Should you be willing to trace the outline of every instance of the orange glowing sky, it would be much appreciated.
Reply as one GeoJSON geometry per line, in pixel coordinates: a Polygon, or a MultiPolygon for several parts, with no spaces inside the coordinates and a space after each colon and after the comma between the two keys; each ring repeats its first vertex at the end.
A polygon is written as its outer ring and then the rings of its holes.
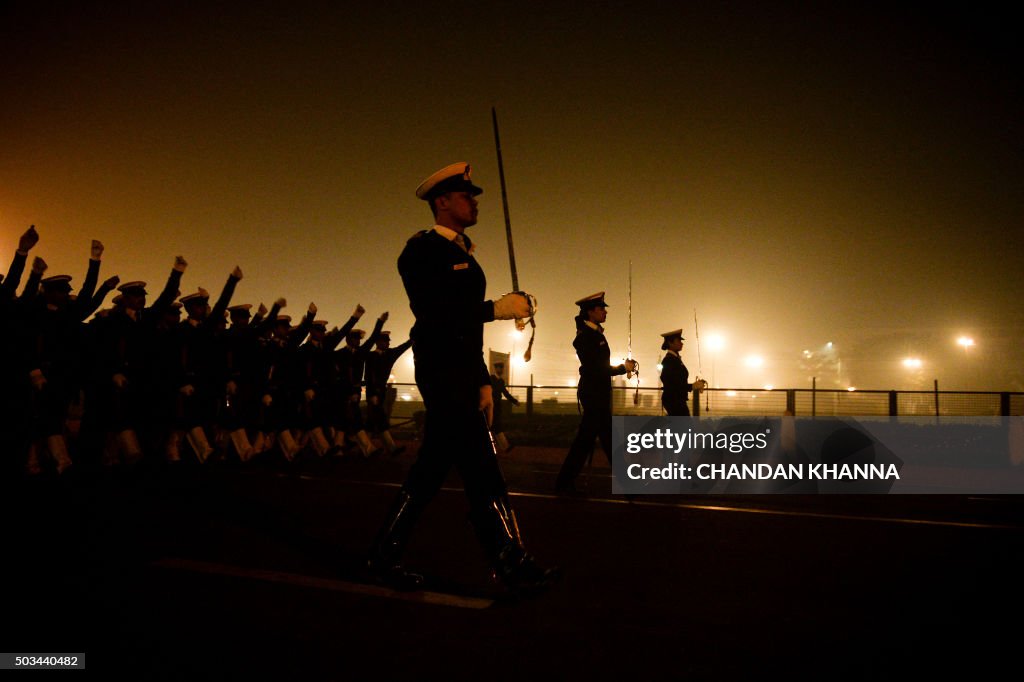
{"type": "MultiPolygon", "coordinates": [[[[428,210],[412,193],[424,176],[453,161],[469,160],[482,187],[481,221],[472,231],[493,297],[511,289],[490,107],[498,108],[520,283],[541,302],[533,363],[513,380],[565,384],[577,371],[572,349],[574,299],[602,289],[609,293],[608,337],[615,353],[626,353],[628,263],[632,261],[632,345],[645,385],[655,385],[661,332],[681,326],[689,337],[683,360],[711,378],[709,348],[697,359],[692,313],[698,311],[702,341],[716,331],[728,340],[714,361],[718,385],[809,385],[800,351],[833,342],[843,358],[844,381],[866,388],[910,388],[923,377],[949,388],[1023,389],[1021,244],[1022,207],[1021,89],[1007,10],[977,5],[932,14],[886,5],[828,9],[775,3],[718,3],[715,8],[615,1],[591,3],[366,3],[207,3],[185,10],[176,3],[5,3],[0,6],[0,248],[12,253],[22,230],[35,223],[50,271],[83,278],[91,238],[106,244],[102,274],[161,283],[178,253],[191,262],[183,286],[217,291],[236,263],[246,272],[235,302],[268,302],[285,295],[295,317],[313,300],[329,322],[341,324],[358,301],[374,316],[389,309],[395,338],[413,323],[394,263],[407,236],[432,224],[428,210]],[[922,377],[910,378],[899,364],[908,352],[925,357],[922,377]],[[754,374],[742,359],[756,352],[766,361],[754,374]],[[968,353],[954,341],[964,333],[978,340],[968,353]]],[[[509,351],[511,323],[489,325],[487,346],[509,351]]],[[[400,362],[399,380],[412,380],[400,362]]]]}

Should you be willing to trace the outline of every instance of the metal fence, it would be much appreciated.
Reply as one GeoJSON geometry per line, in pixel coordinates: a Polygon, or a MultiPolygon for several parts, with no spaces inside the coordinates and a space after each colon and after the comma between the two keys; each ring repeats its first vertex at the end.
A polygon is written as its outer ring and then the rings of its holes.
{"type": "MultiPolygon", "coordinates": [[[[709,389],[691,401],[692,413],[720,416],[782,415],[788,412],[798,416],[1024,416],[1024,392],[920,391],[808,389],[718,389],[709,389]]],[[[508,389],[521,403],[514,411],[528,414],[576,414],[578,410],[575,386],[537,386],[515,385],[508,389]]],[[[613,414],[638,416],[662,414],[660,389],[612,387],[613,414]]],[[[423,408],[422,401],[415,384],[394,384],[397,394],[392,413],[394,419],[413,419],[423,408]]]]}

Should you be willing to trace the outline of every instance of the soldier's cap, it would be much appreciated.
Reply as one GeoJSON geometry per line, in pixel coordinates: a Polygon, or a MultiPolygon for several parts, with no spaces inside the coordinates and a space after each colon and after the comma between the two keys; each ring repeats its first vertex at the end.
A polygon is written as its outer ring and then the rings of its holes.
{"type": "Polygon", "coordinates": [[[598,307],[608,307],[608,304],[604,301],[605,292],[601,291],[582,298],[575,301],[575,304],[583,310],[587,310],[598,307]]]}
{"type": "Polygon", "coordinates": [[[378,332],[378,340],[389,341],[391,332],[388,330],[382,330],[378,332]]]}
{"type": "Polygon", "coordinates": [[[183,304],[187,305],[191,303],[207,303],[209,296],[205,290],[201,289],[198,291],[181,297],[180,300],[183,304]]]}
{"type": "Polygon", "coordinates": [[[122,294],[139,295],[146,295],[146,289],[145,291],[146,282],[142,281],[130,281],[119,286],[118,289],[122,294]]]}
{"type": "Polygon", "coordinates": [[[356,337],[362,339],[366,334],[365,330],[357,329],[352,329],[347,333],[346,338],[356,337]]]}
{"type": "Polygon", "coordinates": [[[290,325],[291,320],[291,316],[287,315],[278,315],[275,319],[275,325],[290,325]]]}
{"type": "Polygon", "coordinates": [[[683,332],[682,328],[663,333],[661,335],[664,339],[662,346],[662,350],[667,350],[668,343],[672,340],[677,337],[682,340],[686,340],[683,336],[683,332]]]}
{"type": "Polygon", "coordinates": [[[49,277],[43,278],[40,283],[46,289],[57,291],[61,291],[69,292],[71,288],[70,284],[71,276],[69,275],[55,275],[49,277]]]}
{"type": "Polygon", "coordinates": [[[504,367],[505,365],[506,364],[502,361],[497,361],[493,363],[494,367],[504,367]]]}
{"type": "Polygon", "coordinates": [[[233,317],[237,315],[250,315],[250,310],[253,304],[239,304],[237,305],[229,306],[227,309],[231,316],[233,317]]]}
{"type": "Polygon", "coordinates": [[[124,300],[124,296],[122,294],[118,294],[112,299],[112,303],[114,306],[118,306],[122,304],[124,300]]]}
{"type": "Polygon", "coordinates": [[[447,192],[464,191],[476,196],[482,193],[482,189],[471,182],[471,165],[464,162],[458,162],[440,169],[425,179],[415,191],[417,198],[429,201],[438,196],[447,192]]]}
{"type": "Polygon", "coordinates": [[[177,301],[173,301],[170,305],[169,309],[179,314],[183,306],[182,302],[177,301]]]}
{"type": "Polygon", "coordinates": [[[326,329],[328,322],[327,320],[317,319],[311,323],[312,327],[317,327],[326,329]]]}

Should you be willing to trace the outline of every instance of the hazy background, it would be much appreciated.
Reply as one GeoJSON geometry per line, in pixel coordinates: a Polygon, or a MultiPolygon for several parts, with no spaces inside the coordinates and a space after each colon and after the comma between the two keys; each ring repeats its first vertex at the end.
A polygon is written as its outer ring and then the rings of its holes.
{"type": "MultiPolygon", "coordinates": [[[[402,341],[413,320],[394,263],[407,237],[433,224],[427,207],[412,194],[423,177],[453,161],[469,161],[482,187],[480,222],[471,231],[494,298],[511,288],[490,107],[497,107],[521,286],[540,299],[534,360],[513,370],[514,383],[564,384],[575,378],[573,300],[603,289],[611,306],[606,328],[615,357],[626,355],[629,327],[644,386],[656,385],[661,331],[684,327],[686,365],[723,387],[834,386],[961,389],[1022,390],[1022,101],[1013,9],[975,3],[927,9],[886,5],[822,8],[810,3],[557,3],[452,1],[445,3],[244,3],[0,2],[0,251],[12,254],[22,231],[34,223],[42,238],[34,253],[81,284],[92,237],[106,244],[102,275],[145,280],[157,292],[178,253],[190,261],[182,292],[204,286],[215,295],[236,263],[245,271],[234,302],[268,303],[284,295],[295,318],[314,300],[330,324],[341,324],[358,301],[372,318],[389,309],[394,339],[402,341]],[[632,321],[628,325],[629,262],[632,266],[632,321]],[[966,350],[955,341],[964,334],[976,342],[966,350]],[[906,357],[920,358],[920,369],[905,369],[906,357]],[[699,318],[700,358],[694,333],[694,310],[699,318]]],[[[488,325],[487,347],[521,354],[527,338],[514,339],[508,322],[488,325]]],[[[411,380],[410,356],[395,368],[398,380],[411,380]]]]}

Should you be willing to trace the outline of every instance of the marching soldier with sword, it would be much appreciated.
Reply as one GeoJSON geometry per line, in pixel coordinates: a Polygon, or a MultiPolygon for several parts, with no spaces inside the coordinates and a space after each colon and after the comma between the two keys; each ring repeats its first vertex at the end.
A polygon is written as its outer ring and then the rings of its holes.
{"type": "Polygon", "coordinates": [[[429,204],[435,219],[434,228],[416,233],[407,243],[397,263],[415,320],[410,336],[413,341],[416,381],[426,408],[425,434],[419,453],[371,549],[368,567],[379,580],[397,589],[419,590],[424,578],[403,568],[401,558],[417,518],[439,489],[453,465],[459,470],[470,505],[469,519],[496,575],[512,593],[525,596],[545,591],[558,577],[558,569],[544,569],[525,551],[488,429],[493,403],[489,375],[483,357],[483,324],[499,319],[528,319],[533,313],[532,297],[517,291],[495,300],[485,300],[486,282],[483,270],[472,255],[473,245],[464,232],[477,222],[477,197],[483,190],[472,183],[469,163],[454,163],[432,174],[416,189],[416,196],[429,204]]]}

